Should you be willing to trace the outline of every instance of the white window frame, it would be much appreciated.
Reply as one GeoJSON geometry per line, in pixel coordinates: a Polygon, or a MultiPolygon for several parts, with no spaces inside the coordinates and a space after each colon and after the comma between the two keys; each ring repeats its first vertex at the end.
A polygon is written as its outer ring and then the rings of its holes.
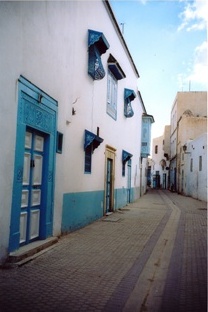
{"type": "Polygon", "coordinates": [[[117,87],[118,83],[116,78],[115,77],[111,72],[112,71],[108,70],[107,87],[107,114],[111,116],[113,119],[117,120],[117,87]]]}

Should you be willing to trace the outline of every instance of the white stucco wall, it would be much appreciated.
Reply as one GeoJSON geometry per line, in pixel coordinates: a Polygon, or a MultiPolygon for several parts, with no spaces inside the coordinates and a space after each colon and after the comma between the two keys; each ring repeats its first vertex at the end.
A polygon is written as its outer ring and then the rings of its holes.
{"type": "Polygon", "coordinates": [[[132,172],[131,181],[132,187],[139,187],[140,181],[139,173],[142,107],[138,97],[132,102],[135,117],[127,118],[123,115],[124,103],[123,97],[124,88],[129,88],[137,92],[137,74],[128,54],[103,2],[99,1],[75,1],[53,2],[47,1],[17,2],[0,2],[0,73],[0,104],[1,109],[0,120],[2,134],[0,138],[0,146],[4,147],[0,155],[0,197],[1,201],[0,210],[0,258],[5,255],[8,246],[12,193],[15,149],[17,109],[18,105],[17,92],[17,80],[21,74],[45,92],[58,101],[58,130],[64,134],[63,153],[56,155],[56,168],[55,201],[53,235],[59,235],[61,223],[63,194],[69,192],[100,190],[104,188],[104,159],[105,145],[109,144],[116,149],[115,188],[127,187],[127,177],[122,177],[122,165],[121,160],[122,148],[132,154],[132,172]],[[110,45],[109,50],[101,57],[107,74],[107,60],[110,53],[115,57],[126,75],[125,79],[118,81],[117,121],[113,120],[106,112],[107,80],[93,81],[87,72],[88,66],[88,28],[103,32],[110,45]],[[100,136],[105,140],[94,152],[92,158],[92,175],[84,175],[84,154],[83,150],[84,138],[84,128],[96,134],[97,126],[100,130],[100,136]],[[72,105],[76,111],[76,115],[72,116],[72,105]]]}
{"type": "Polygon", "coordinates": [[[207,133],[205,133],[200,136],[194,140],[187,142],[187,154],[184,155],[184,194],[200,200],[207,201],[207,144],[207,133]],[[199,157],[202,156],[202,170],[199,170],[199,157]],[[190,166],[191,158],[193,161],[193,169],[191,172],[190,166]]]}
{"type": "MultiPolygon", "coordinates": [[[[165,173],[166,177],[166,183],[164,180],[164,187],[168,188],[168,180],[169,170],[165,169],[168,167],[169,167],[169,162],[164,155],[165,151],[164,150],[165,144],[164,146],[165,141],[165,137],[167,134],[167,133],[164,129],[164,134],[161,136],[153,139],[152,144],[152,157],[153,167],[152,174],[155,175],[157,171],[158,172],[160,176],[160,186],[163,187],[163,176],[165,173]],[[164,169],[161,165],[161,161],[164,160],[165,162],[165,164],[164,169]],[[155,149],[156,145],[158,147],[157,149],[157,153],[154,152],[156,151],[155,149]]],[[[153,187],[153,181],[151,184],[151,187],[153,187]]]]}
{"type": "Polygon", "coordinates": [[[171,128],[170,132],[171,140],[171,158],[175,156],[176,154],[176,146],[178,138],[177,137],[177,125],[181,117],[184,113],[186,110],[190,111],[193,116],[196,117],[207,117],[207,92],[203,91],[192,91],[188,92],[177,92],[176,96],[173,103],[171,111],[171,128]]]}

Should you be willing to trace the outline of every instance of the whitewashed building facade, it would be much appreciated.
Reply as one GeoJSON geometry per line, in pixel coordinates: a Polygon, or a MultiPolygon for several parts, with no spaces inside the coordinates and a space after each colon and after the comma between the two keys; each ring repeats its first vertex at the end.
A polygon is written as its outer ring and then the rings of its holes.
{"type": "MultiPolygon", "coordinates": [[[[171,189],[178,192],[189,196],[196,197],[194,194],[199,194],[198,190],[203,188],[204,196],[198,195],[196,198],[204,200],[206,198],[207,194],[205,190],[207,184],[206,179],[206,174],[201,173],[197,164],[199,164],[199,156],[204,158],[200,160],[204,162],[206,158],[206,143],[203,141],[207,134],[207,92],[178,92],[177,94],[172,108],[171,115],[170,155],[170,177],[171,189]],[[191,150],[187,151],[187,147],[191,144],[192,140],[198,147],[198,152],[191,150]],[[192,184],[194,175],[189,170],[195,163],[195,177],[197,177],[194,184],[193,182],[192,184]],[[201,155],[196,154],[201,150],[201,155]],[[203,178],[198,179],[198,175],[203,178]],[[198,144],[202,144],[199,148],[198,144]]],[[[202,167],[206,167],[204,163],[202,167]]]]}
{"type": "Polygon", "coordinates": [[[169,163],[170,151],[170,126],[166,125],[164,129],[164,132],[162,136],[153,139],[152,142],[152,159],[151,164],[152,162],[151,175],[151,187],[155,188],[159,188],[168,189],[169,187],[169,167],[170,161],[169,163]]]}
{"type": "Polygon", "coordinates": [[[142,117],[144,110],[137,87],[139,75],[112,11],[109,2],[101,1],[74,1],[52,2],[48,1],[20,2],[0,2],[0,85],[0,121],[2,133],[0,140],[1,151],[0,158],[0,200],[0,262],[6,258],[8,253],[34,241],[72,231],[97,219],[109,212],[124,206],[140,197],[142,184],[145,179],[145,170],[140,171],[141,161],[141,145],[142,117]]]}

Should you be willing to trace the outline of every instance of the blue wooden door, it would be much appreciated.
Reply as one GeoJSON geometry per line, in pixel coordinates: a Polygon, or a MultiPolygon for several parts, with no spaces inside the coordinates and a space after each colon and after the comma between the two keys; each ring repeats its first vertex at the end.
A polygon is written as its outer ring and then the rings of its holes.
{"type": "Polygon", "coordinates": [[[37,239],[44,239],[52,235],[53,227],[53,218],[55,173],[56,130],[57,110],[57,102],[22,76],[20,76],[18,87],[18,104],[17,127],[14,173],[12,203],[10,228],[9,251],[10,252],[18,249],[20,245],[27,244],[37,239]]]}
{"type": "Polygon", "coordinates": [[[40,132],[29,128],[27,128],[25,136],[24,166],[23,169],[22,194],[21,199],[20,222],[20,244],[26,244],[34,240],[39,238],[40,234],[40,226],[42,217],[45,213],[44,194],[44,186],[47,182],[46,179],[47,175],[46,171],[48,167],[46,163],[48,158],[47,155],[47,136],[40,132]]]}

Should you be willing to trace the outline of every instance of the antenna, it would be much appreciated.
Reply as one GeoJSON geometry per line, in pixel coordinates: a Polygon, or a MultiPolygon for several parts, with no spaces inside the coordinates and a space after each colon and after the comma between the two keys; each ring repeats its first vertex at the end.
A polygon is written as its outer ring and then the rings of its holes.
{"type": "Polygon", "coordinates": [[[126,23],[120,23],[122,32],[122,35],[124,35],[124,24],[126,23]]]}

